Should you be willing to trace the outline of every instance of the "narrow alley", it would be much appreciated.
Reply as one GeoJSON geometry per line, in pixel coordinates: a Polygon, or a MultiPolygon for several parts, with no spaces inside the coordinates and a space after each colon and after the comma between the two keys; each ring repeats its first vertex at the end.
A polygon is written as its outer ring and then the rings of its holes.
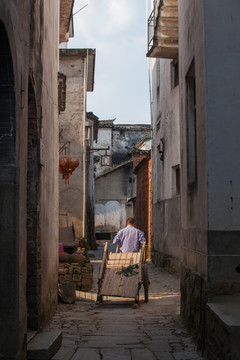
{"type": "Polygon", "coordinates": [[[132,300],[125,301],[121,298],[105,298],[101,305],[96,305],[97,285],[97,276],[104,246],[99,246],[97,251],[89,251],[92,256],[91,261],[94,265],[94,284],[91,292],[78,292],[77,301],[73,304],[67,304],[59,303],[56,314],[43,331],[58,330],[62,331],[63,336],[61,348],[52,360],[132,360],[157,360],[177,360],[202,359],[184,326],[179,315],[180,299],[179,280],[176,276],[168,274],[148,262],[150,283],[149,294],[149,303],[144,303],[143,288],[140,292],[140,306],[134,310],[132,306],[132,300]]]}
{"type": "Polygon", "coordinates": [[[182,360],[197,359],[220,360],[240,360],[240,169],[239,165],[240,142],[238,136],[240,132],[240,45],[238,37],[240,30],[240,0],[93,0],[85,2],[81,0],[1,0],[0,5],[0,233],[0,360],[152,360],[182,360]],[[121,255],[108,254],[105,247],[103,263],[103,242],[111,242],[122,242],[121,255]],[[148,273],[145,264],[145,254],[152,260],[148,263],[150,286],[148,295],[148,273]],[[138,274],[127,279],[128,269],[137,269],[138,274]],[[67,293],[73,300],[59,301],[67,293]],[[124,235],[130,241],[125,252],[124,235]],[[139,252],[138,242],[146,242],[139,252]]]}

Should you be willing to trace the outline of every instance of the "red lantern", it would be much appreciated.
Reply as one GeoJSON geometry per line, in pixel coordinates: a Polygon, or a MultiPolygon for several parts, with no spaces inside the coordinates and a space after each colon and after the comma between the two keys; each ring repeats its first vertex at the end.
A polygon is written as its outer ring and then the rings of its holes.
{"type": "Polygon", "coordinates": [[[68,185],[69,183],[69,175],[72,175],[72,172],[78,167],[79,163],[79,159],[73,156],[69,155],[65,155],[59,159],[59,170],[61,174],[62,172],[63,178],[64,180],[65,178],[65,184],[66,184],[68,180],[68,185]]]}

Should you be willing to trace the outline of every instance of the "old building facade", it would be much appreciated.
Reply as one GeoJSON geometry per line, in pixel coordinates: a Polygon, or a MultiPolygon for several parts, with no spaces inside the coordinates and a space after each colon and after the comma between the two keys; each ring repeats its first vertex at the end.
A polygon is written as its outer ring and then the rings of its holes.
{"type": "MultiPolygon", "coordinates": [[[[239,229],[239,187],[234,185],[239,182],[239,172],[236,166],[236,155],[239,151],[239,142],[236,135],[239,129],[237,118],[239,113],[238,96],[240,90],[238,81],[239,73],[237,64],[240,53],[236,43],[236,35],[239,31],[238,17],[240,5],[236,0],[229,1],[227,8],[224,1],[163,0],[154,2],[154,9],[149,19],[150,35],[150,44],[148,55],[154,57],[153,89],[163,99],[160,104],[153,96],[153,114],[158,107],[160,125],[154,123],[153,158],[153,170],[157,166],[156,135],[165,122],[172,137],[176,134],[177,143],[180,144],[176,165],[180,164],[180,195],[178,206],[180,210],[170,219],[165,212],[158,212],[158,222],[179,222],[179,212],[181,221],[181,236],[176,237],[175,242],[179,249],[178,257],[181,265],[181,313],[209,359],[235,359],[239,354],[239,345],[236,339],[239,327],[236,304],[239,300],[240,288],[239,265],[240,253],[238,237],[239,229]],[[172,66],[179,61],[179,84],[175,90],[169,91],[172,66]],[[160,86],[158,91],[156,67],[160,62],[160,86]],[[173,113],[175,119],[179,118],[179,126],[173,119],[173,113]],[[235,319],[233,324],[230,317],[235,319]],[[171,121],[166,120],[172,116],[171,121]]],[[[175,143],[166,141],[165,136],[159,135],[163,141],[164,149],[159,146],[160,151],[164,150],[164,164],[167,153],[176,154],[175,143]]],[[[159,172],[160,177],[159,184],[153,191],[153,197],[171,181],[171,174],[164,178],[163,173],[159,172]]],[[[165,242],[159,239],[159,247],[165,242]]],[[[156,206],[153,198],[153,213],[156,206]]]]}
{"type": "Polygon", "coordinates": [[[111,240],[120,229],[120,228],[125,227],[127,217],[134,215],[134,206],[132,200],[135,196],[135,180],[133,183],[133,172],[132,159],[125,162],[108,170],[107,170],[95,178],[95,228],[97,241],[100,240],[111,240]]]}
{"type": "Polygon", "coordinates": [[[58,70],[58,49],[60,35],[66,35],[68,30],[65,25],[59,32],[59,23],[60,13],[70,20],[71,12],[63,14],[64,10],[58,1],[23,1],[0,2],[0,30],[1,34],[0,71],[1,95],[0,148],[0,162],[1,172],[0,181],[1,219],[0,234],[1,242],[0,267],[0,290],[1,294],[0,311],[0,359],[26,359],[26,350],[27,328],[38,329],[46,323],[54,311],[57,304],[58,224],[58,70]]]}
{"type": "Polygon", "coordinates": [[[59,219],[60,227],[64,227],[74,225],[77,239],[86,238],[86,224],[87,218],[86,214],[87,202],[89,201],[87,180],[90,176],[88,158],[90,159],[90,154],[88,151],[93,141],[93,127],[91,124],[91,119],[87,120],[86,105],[87,91],[93,91],[94,85],[95,57],[95,50],[91,49],[60,49],[60,73],[66,76],[66,109],[59,114],[60,126],[60,158],[65,155],[71,155],[79,158],[79,165],[70,176],[69,180],[69,184],[65,182],[60,173],[59,175],[60,193],[59,212],[60,216],[59,219]],[[68,220],[68,225],[66,222],[66,217],[68,220]]]}
{"type": "Polygon", "coordinates": [[[153,57],[152,64],[152,178],[152,259],[155,263],[165,267],[172,272],[179,272],[180,268],[181,234],[180,193],[180,134],[179,111],[178,60],[178,45],[177,41],[178,27],[178,1],[164,1],[163,5],[161,1],[154,1],[154,6],[149,19],[149,47],[148,56],[153,57]],[[154,26],[158,21],[160,25],[154,26]]]}
{"type": "Polygon", "coordinates": [[[140,140],[150,134],[150,125],[134,125],[118,124],[114,125],[114,120],[108,120],[104,121],[99,121],[98,136],[98,141],[94,145],[95,151],[94,152],[96,177],[95,182],[96,186],[95,191],[95,223],[96,235],[98,240],[111,240],[117,231],[121,228],[125,226],[127,217],[135,215],[136,186],[135,177],[133,173],[133,161],[131,151],[134,145],[138,144],[140,140]],[[111,162],[104,164],[102,160],[108,156],[111,162]]]}
{"type": "Polygon", "coordinates": [[[150,125],[148,124],[136,125],[138,124],[114,124],[115,119],[111,120],[100,120],[98,128],[98,138],[97,142],[94,142],[94,147],[97,151],[94,151],[95,159],[95,172],[97,177],[99,175],[107,169],[111,169],[112,167],[120,164],[130,159],[129,153],[134,145],[138,144],[140,140],[150,133],[150,125]],[[103,163],[102,158],[105,154],[110,156],[110,163],[103,163]]]}

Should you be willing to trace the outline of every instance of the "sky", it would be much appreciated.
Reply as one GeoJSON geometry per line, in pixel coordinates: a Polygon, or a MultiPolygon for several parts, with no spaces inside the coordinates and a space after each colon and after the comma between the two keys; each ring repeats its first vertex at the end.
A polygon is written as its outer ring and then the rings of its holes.
{"type": "Polygon", "coordinates": [[[147,50],[146,41],[146,4],[145,0],[75,0],[73,14],[86,5],[84,9],[74,15],[74,38],[71,38],[68,44],[68,48],[89,48],[96,49],[95,78],[94,91],[87,94],[87,111],[91,111],[101,120],[116,119],[114,124],[150,124],[149,86],[148,83],[148,71],[146,54],[147,50]]]}

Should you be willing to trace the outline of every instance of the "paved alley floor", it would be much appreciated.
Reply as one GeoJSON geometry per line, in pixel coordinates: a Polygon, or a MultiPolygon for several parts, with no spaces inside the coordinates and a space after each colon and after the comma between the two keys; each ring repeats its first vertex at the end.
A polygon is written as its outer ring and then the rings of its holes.
{"type": "Polygon", "coordinates": [[[90,251],[95,257],[90,259],[94,266],[94,287],[90,293],[78,292],[77,301],[72,305],[59,303],[56,313],[44,331],[53,330],[61,330],[63,335],[62,345],[59,351],[52,359],[57,360],[156,360],[198,360],[202,359],[182,323],[179,313],[180,302],[179,285],[179,279],[148,263],[150,284],[149,291],[149,303],[144,303],[143,288],[140,292],[140,306],[134,309],[132,305],[134,300],[124,301],[120,298],[106,298],[102,304],[96,306],[97,278],[103,246],[99,246],[97,251],[90,251]]]}

